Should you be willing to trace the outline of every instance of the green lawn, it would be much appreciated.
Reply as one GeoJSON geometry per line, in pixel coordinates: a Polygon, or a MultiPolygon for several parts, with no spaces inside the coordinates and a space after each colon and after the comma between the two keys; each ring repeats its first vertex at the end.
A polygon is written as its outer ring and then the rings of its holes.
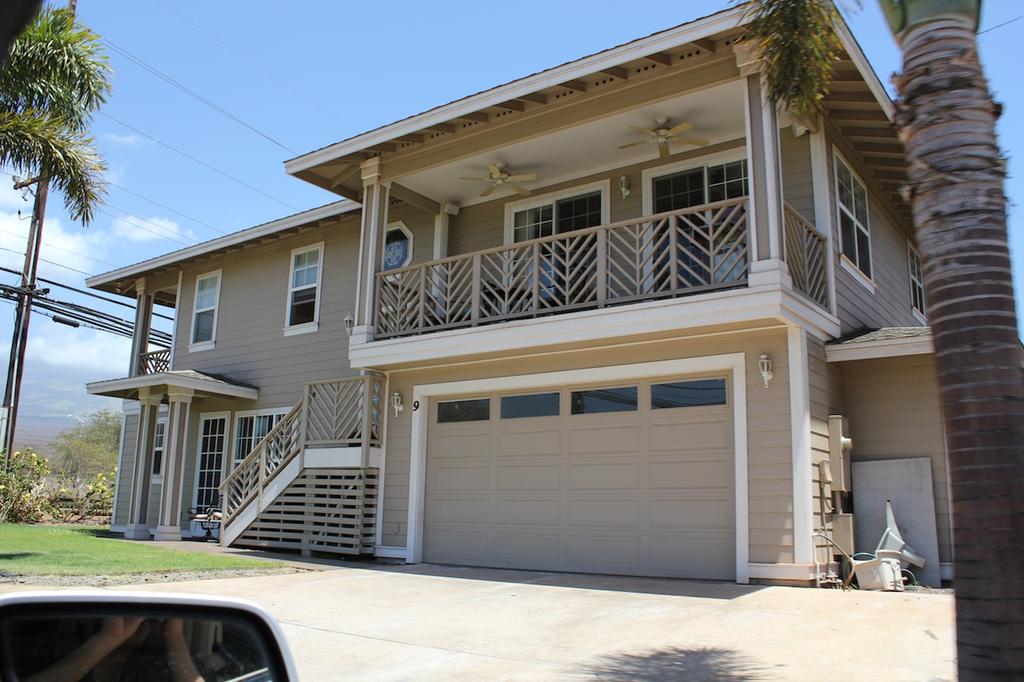
{"type": "Polygon", "coordinates": [[[193,571],[239,569],[269,569],[278,566],[273,563],[244,558],[198,552],[178,551],[155,547],[142,542],[129,542],[107,536],[108,528],[92,526],[55,526],[0,524],[0,574],[39,575],[105,575],[175,571],[193,571]]]}

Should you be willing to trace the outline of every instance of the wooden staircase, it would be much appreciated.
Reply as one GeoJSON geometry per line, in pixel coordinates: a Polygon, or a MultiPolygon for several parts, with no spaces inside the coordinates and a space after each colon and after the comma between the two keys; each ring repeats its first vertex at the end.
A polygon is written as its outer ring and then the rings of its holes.
{"type": "Polygon", "coordinates": [[[224,516],[221,532],[221,544],[226,545],[356,555],[374,552],[380,453],[382,445],[384,379],[375,375],[306,384],[302,400],[254,447],[220,486],[224,516]]]}

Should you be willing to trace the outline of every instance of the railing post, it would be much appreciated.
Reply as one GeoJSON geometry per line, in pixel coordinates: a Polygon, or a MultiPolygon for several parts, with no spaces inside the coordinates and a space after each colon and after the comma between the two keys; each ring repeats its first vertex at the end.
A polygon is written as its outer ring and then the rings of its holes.
{"type": "Polygon", "coordinates": [[[369,463],[369,454],[370,444],[372,437],[371,413],[370,404],[372,389],[371,383],[374,379],[368,375],[362,381],[360,408],[362,412],[361,417],[361,464],[362,468],[366,468],[369,463]]]}
{"type": "Polygon", "coordinates": [[[481,258],[480,254],[473,255],[472,268],[471,308],[471,321],[475,326],[481,317],[481,258]]]}
{"type": "Polygon", "coordinates": [[[266,478],[267,452],[267,444],[265,443],[261,448],[257,460],[259,468],[258,473],[257,502],[257,509],[263,510],[263,495],[266,478]]]}
{"type": "Polygon", "coordinates": [[[607,300],[607,283],[608,261],[607,241],[608,231],[605,227],[596,232],[596,290],[597,304],[599,308],[603,308],[607,300]]]}
{"type": "Polygon", "coordinates": [[[535,242],[532,246],[531,252],[532,262],[530,275],[531,279],[532,299],[532,312],[537,313],[540,309],[540,244],[535,242]]]}
{"type": "Polygon", "coordinates": [[[417,326],[421,329],[426,326],[425,310],[427,297],[426,295],[427,279],[426,275],[427,269],[421,266],[418,271],[419,275],[418,298],[417,326]]]}
{"type": "Polygon", "coordinates": [[[669,262],[670,282],[669,291],[675,291],[680,288],[679,279],[679,260],[678,237],[678,226],[679,216],[673,215],[668,217],[666,221],[669,231],[669,262]]]}

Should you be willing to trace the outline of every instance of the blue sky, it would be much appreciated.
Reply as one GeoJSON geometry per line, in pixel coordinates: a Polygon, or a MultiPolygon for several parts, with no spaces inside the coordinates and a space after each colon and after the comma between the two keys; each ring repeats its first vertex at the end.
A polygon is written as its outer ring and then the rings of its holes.
{"type": "MultiPolygon", "coordinates": [[[[333,195],[284,174],[283,160],[437,105],[724,8],[728,0],[657,0],[631,5],[601,0],[550,2],[522,1],[509,5],[465,1],[428,4],[402,1],[357,3],[320,0],[289,3],[262,0],[207,2],[188,0],[78,0],[80,18],[110,42],[180,82],[276,141],[271,141],[193,99],[111,49],[114,92],[92,130],[110,166],[110,203],[88,229],[71,222],[58,200],[50,201],[42,257],[66,267],[44,263],[41,272],[46,277],[81,287],[85,272],[97,273],[337,199],[333,195]],[[167,144],[235,178],[231,180],[162,146],[167,144]]],[[[21,417],[27,439],[46,442],[46,432],[73,425],[72,415],[118,404],[114,400],[85,397],[84,382],[124,375],[128,365],[128,341],[97,332],[63,327],[37,316],[33,321],[21,417]]],[[[1024,19],[980,36],[981,53],[996,97],[1006,105],[1000,127],[1002,145],[1010,160],[1011,233],[1017,282],[1023,281],[1024,239],[1015,228],[1018,210],[1011,202],[1024,188],[1016,172],[1015,150],[1024,149],[1024,99],[1012,43],[1024,28],[1024,19]]],[[[884,83],[899,67],[899,54],[874,0],[863,0],[861,9],[847,16],[853,31],[884,83]]],[[[19,269],[30,206],[10,189],[9,177],[0,175],[0,250],[0,265],[19,269]]],[[[981,29],[1018,17],[1024,7],[1018,0],[987,0],[981,29]]],[[[0,306],[0,355],[6,358],[14,307],[0,306]]],[[[132,311],[99,304],[113,312],[129,316],[132,311]]],[[[89,300],[62,291],[69,300],[89,300]]]]}

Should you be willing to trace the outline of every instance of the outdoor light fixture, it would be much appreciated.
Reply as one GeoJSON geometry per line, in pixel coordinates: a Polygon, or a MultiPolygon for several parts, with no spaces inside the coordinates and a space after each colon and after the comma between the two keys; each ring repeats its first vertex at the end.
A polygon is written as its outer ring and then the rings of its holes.
{"type": "Polygon", "coordinates": [[[758,361],[758,367],[764,382],[764,387],[767,388],[769,381],[773,378],[772,361],[768,358],[767,354],[761,354],[758,361]]]}
{"type": "Polygon", "coordinates": [[[399,392],[394,392],[391,397],[391,404],[394,412],[396,419],[404,409],[402,397],[399,392]]]}
{"type": "Polygon", "coordinates": [[[354,325],[354,320],[350,312],[345,316],[343,321],[346,332],[348,336],[351,336],[353,331],[354,325]]]}
{"type": "Polygon", "coordinates": [[[624,175],[619,178],[619,188],[623,199],[627,198],[630,194],[630,185],[629,178],[624,175]]]}

